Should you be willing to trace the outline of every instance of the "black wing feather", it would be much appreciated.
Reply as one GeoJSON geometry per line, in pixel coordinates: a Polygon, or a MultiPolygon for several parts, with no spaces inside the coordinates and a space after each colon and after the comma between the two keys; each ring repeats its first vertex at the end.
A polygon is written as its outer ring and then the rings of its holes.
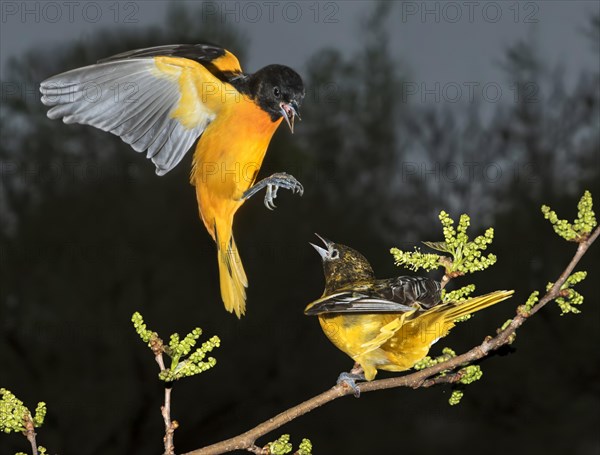
{"type": "Polygon", "coordinates": [[[318,300],[311,303],[305,310],[305,315],[312,315],[342,313],[402,313],[415,310],[416,308],[390,301],[371,298],[364,294],[358,294],[354,292],[348,291],[325,296],[318,300]]]}
{"type": "Polygon", "coordinates": [[[305,314],[310,315],[342,313],[401,313],[423,309],[429,309],[441,302],[441,286],[439,282],[423,277],[416,277],[404,276],[391,279],[375,281],[371,283],[362,283],[352,288],[341,289],[335,293],[321,298],[307,306],[305,314]]]}
{"type": "Polygon", "coordinates": [[[423,309],[428,309],[440,303],[441,299],[441,285],[438,281],[423,277],[403,276],[386,280],[381,280],[377,282],[378,289],[377,294],[381,297],[396,302],[408,305],[414,303],[418,303],[423,309]]]}
{"type": "Polygon", "coordinates": [[[183,58],[193,60],[201,64],[207,69],[216,77],[225,82],[231,82],[244,75],[244,73],[228,71],[223,71],[211,62],[225,55],[227,51],[223,48],[212,44],[173,44],[133,50],[118,54],[98,61],[99,63],[136,58],[148,58],[161,56],[183,58]]]}
{"type": "Polygon", "coordinates": [[[172,45],[165,45],[133,50],[125,52],[99,60],[98,63],[135,58],[144,58],[160,56],[167,56],[185,58],[197,61],[202,64],[210,62],[226,54],[225,49],[214,45],[206,44],[174,44],[172,45]]]}

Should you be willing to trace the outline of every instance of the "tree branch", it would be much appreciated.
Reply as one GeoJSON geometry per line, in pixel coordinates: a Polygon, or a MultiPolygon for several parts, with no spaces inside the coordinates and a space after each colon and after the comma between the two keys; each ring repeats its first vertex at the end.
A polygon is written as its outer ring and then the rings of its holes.
{"type": "MultiPolygon", "coordinates": [[[[171,421],[171,396],[172,386],[169,384],[165,384],[165,388],[164,403],[161,407],[161,414],[162,414],[165,426],[165,436],[163,437],[164,445],[164,451],[163,455],[175,455],[174,440],[174,432],[178,426],[178,421],[171,421]]],[[[151,348],[155,355],[155,359],[161,371],[165,371],[166,367],[165,367],[163,355],[165,348],[163,341],[157,336],[151,339],[151,348]]]]}
{"type": "MultiPolygon", "coordinates": [[[[560,289],[588,249],[600,234],[600,226],[587,238],[580,242],[573,258],[555,283],[539,301],[527,312],[521,306],[517,310],[517,314],[508,326],[494,337],[488,337],[479,345],[464,353],[449,360],[407,375],[364,383],[358,385],[361,394],[372,391],[400,387],[409,387],[413,388],[428,387],[441,383],[452,383],[461,380],[460,372],[444,375],[446,376],[431,378],[443,371],[451,371],[464,365],[483,358],[493,351],[508,343],[519,327],[531,316],[537,312],[549,302],[560,296],[560,289]]],[[[325,404],[343,396],[352,394],[353,390],[342,384],[334,387],[302,403],[283,412],[248,431],[237,436],[200,449],[194,450],[184,455],[216,455],[237,450],[248,450],[256,453],[255,441],[260,437],[313,410],[325,404]]]]}
{"type": "Polygon", "coordinates": [[[165,387],[165,396],[164,405],[161,407],[161,411],[165,425],[164,447],[165,447],[164,455],[175,455],[174,446],[174,432],[178,425],[178,421],[171,421],[170,413],[171,405],[171,392],[172,388],[168,387],[165,387]]]}

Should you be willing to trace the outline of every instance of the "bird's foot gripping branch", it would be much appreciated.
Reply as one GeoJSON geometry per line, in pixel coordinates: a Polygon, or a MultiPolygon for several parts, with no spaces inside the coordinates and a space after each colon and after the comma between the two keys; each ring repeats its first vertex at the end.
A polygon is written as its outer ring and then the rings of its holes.
{"type": "MultiPolygon", "coordinates": [[[[431,346],[441,338],[447,336],[458,320],[462,321],[472,314],[510,298],[514,291],[501,290],[475,297],[466,297],[473,291],[474,285],[455,292],[451,299],[444,299],[443,287],[451,278],[487,268],[497,260],[493,254],[485,257],[480,253],[492,242],[493,230],[489,229],[485,234],[470,242],[466,232],[469,222],[468,215],[462,215],[457,231],[452,228],[453,220],[445,213],[440,214],[445,238],[444,242],[429,242],[434,248],[450,253],[451,257],[432,254],[424,255],[419,252],[407,254],[395,249],[397,263],[407,265],[413,269],[442,267],[446,270],[443,281],[423,276],[399,276],[379,280],[367,259],[357,251],[349,247],[321,238],[325,248],[312,244],[321,257],[325,280],[324,294],[305,308],[305,315],[317,316],[324,332],[331,342],[359,365],[366,381],[372,381],[380,370],[398,372],[409,370],[427,355],[431,346]]],[[[358,397],[360,392],[355,383],[356,377],[345,374],[340,382],[349,386],[358,397]]]]}

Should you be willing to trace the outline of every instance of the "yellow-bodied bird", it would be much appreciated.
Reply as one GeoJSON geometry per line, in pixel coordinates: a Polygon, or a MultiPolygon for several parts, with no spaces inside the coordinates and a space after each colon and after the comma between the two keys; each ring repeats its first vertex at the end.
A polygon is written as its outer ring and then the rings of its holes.
{"type": "Polygon", "coordinates": [[[309,304],[305,309],[305,315],[317,315],[323,331],[333,344],[348,355],[362,368],[364,375],[343,373],[338,380],[346,382],[356,390],[354,379],[374,380],[378,370],[399,372],[410,369],[427,355],[431,346],[441,338],[447,335],[457,319],[496,304],[512,296],[513,291],[498,291],[459,302],[442,302],[440,282],[424,277],[403,276],[387,279],[376,279],[372,267],[364,256],[353,249],[319,237],[324,243],[325,248],[312,244],[322,258],[325,277],[325,290],[321,298],[309,304]]]}

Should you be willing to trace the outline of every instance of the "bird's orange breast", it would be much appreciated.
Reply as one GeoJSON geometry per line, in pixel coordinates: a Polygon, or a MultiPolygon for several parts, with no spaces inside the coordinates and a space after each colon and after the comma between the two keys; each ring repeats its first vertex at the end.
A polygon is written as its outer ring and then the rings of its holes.
{"type": "Polygon", "coordinates": [[[267,113],[247,97],[238,93],[231,87],[232,92],[223,94],[223,105],[213,122],[208,126],[198,142],[194,154],[191,180],[196,189],[200,212],[207,229],[214,238],[214,226],[215,218],[225,220],[231,218],[244,201],[240,199],[243,193],[252,186],[262,163],[267,149],[273,135],[282,120],[273,121],[267,113]]]}

